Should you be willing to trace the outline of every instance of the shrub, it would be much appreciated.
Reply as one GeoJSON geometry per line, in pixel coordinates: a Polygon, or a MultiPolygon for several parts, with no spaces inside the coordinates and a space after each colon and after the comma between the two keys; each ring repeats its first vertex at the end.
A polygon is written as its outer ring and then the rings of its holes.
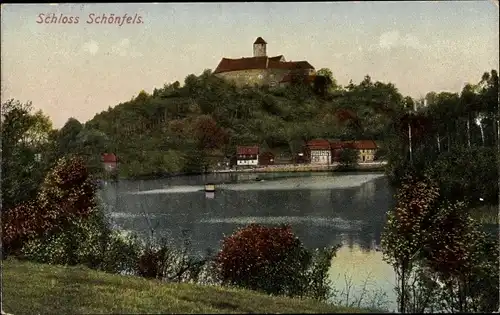
{"type": "Polygon", "coordinates": [[[109,223],[102,210],[98,208],[90,217],[77,219],[69,225],[63,230],[57,233],[54,233],[47,237],[31,239],[24,244],[20,252],[22,258],[43,263],[69,265],[83,264],[91,268],[113,273],[126,273],[130,274],[134,272],[141,247],[139,242],[135,236],[124,236],[119,231],[114,231],[109,227],[109,223]]]}
{"type": "Polygon", "coordinates": [[[137,236],[133,234],[129,235],[125,235],[117,231],[113,231],[105,237],[104,243],[104,249],[99,260],[98,258],[96,268],[111,273],[116,273],[135,274],[135,272],[139,257],[143,246],[137,236]]]}
{"type": "Polygon", "coordinates": [[[124,237],[118,232],[112,230],[103,210],[97,207],[96,188],[82,159],[78,157],[62,158],[58,163],[47,175],[36,200],[21,205],[2,215],[3,241],[4,249],[22,258],[44,263],[69,265],[82,264],[92,268],[114,273],[131,272],[135,271],[140,248],[139,243],[135,238],[124,237]]]}
{"type": "Polygon", "coordinates": [[[179,250],[170,244],[165,239],[156,244],[148,244],[139,256],[137,263],[136,274],[146,278],[154,278],[170,282],[198,282],[200,275],[208,260],[206,259],[195,257],[191,254],[191,245],[188,239],[185,239],[183,247],[179,250]]]}
{"type": "Polygon", "coordinates": [[[18,206],[5,213],[2,213],[3,245],[7,251],[18,251],[25,243],[41,237],[50,238],[70,225],[74,223],[78,225],[80,219],[90,216],[95,211],[96,205],[95,194],[96,188],[88,173],[83,160],[76,157],[61,159],[58,163],[47,175],[35,200],[18,206]]]}
{"type": "Polygon", "coordinates": [[[308,296],[321,299],[328,297],[327,270],[335,251],[318,251],[316,258],[304,248],[301,242],[293,233],[290,226],[274,227],[268,227],[252,224],[224,239],[222,248],[215,259],[218,274],[223,284],[228,284],[265,292],[269,294],[296,296],[308,296]]]}

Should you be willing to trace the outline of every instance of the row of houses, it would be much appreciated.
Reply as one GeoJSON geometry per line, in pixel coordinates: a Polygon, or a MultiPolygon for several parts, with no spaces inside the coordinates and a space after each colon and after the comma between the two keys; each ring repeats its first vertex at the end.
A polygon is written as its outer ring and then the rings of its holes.
{"type": "MultiPolygon", "coordinates": [[[[304,164],[308,163],[318,165],[328,165],[337,162],[339,162],[342,150],[346,149],[350,149],[358,151],[358,162],[363,163],[374,161],[377,149],[377,144],[372,140],[336,141],[321,139],[317,139],[307,142],[303,148],[302,152],[297,153],[295,157],[289,157],[285,163],[291,163],[304,164]]],[[[271,152],[267,151],[261,152],[259,146],[238,146],[236,154],[236,166],[262,166],[278,164],[284,164],[282,159],[281,163],[276,162],[280,159],[271,152]]]]}
{"type": "MultiPolygon", "coordinates": [[[[263,151],[257,146],[238,146],[235,154],[224,163],[229,166],[250,167],[263,166],[279,164],[305,164],[328,165],[339,161],[342,150],[347,149],[352,149],[358,151],[359,163],[365,163],[374,161],[377,149],[377,145],[374,141],[370,140],[340,141],[334,140],[316,139],[308,142],[304,145],[301,151],[294,156],[288,156],[276,155],[272,152],[268,151],[263,151]]],[[[116,170],[118,159],[113,153],[104,153],[101,157],[105,170],[111,172],[116,170]]]]}

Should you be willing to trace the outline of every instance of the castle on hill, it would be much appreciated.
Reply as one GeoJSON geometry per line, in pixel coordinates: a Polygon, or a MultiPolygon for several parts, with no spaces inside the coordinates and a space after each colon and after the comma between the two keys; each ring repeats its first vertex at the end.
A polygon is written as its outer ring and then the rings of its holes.
{"type": "Polygon", "coordinates": [[[272,87],[277,86],[283,86],[291,83],[293,79],[300,76],[310,82],[312,82],[316,73],[315,69],[308,61],[286,61],[283,55],[272,57],[267,57],[267,43],[259,36],[253,44],[253,57],[248,57],[236,59],[222,58],[214,72],[215,75],[226,80],[235,82],[238,86],[247,85],[268,85],[272,87]]]}

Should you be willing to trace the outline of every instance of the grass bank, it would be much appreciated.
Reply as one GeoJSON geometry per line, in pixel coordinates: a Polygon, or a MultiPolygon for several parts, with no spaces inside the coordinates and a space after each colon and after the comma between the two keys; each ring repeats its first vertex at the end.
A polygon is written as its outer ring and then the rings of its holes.
{"type": "Polygon", "coordinates": [[[23,314],[68,314],[85,313],[89,314],[104,313],[250,313],[336,313],[340,312],[351,313],[368,311],[354,308],[338,307],[311,300],[274,297],[251,291],[190,284],[168,284],[136,277],[115,275],[99,272],[83,267],[75,267],[55,266],[18,261],[13,259],[3,261],[2,271],[3,275],[3,310],[14,315],[23,314]]]}

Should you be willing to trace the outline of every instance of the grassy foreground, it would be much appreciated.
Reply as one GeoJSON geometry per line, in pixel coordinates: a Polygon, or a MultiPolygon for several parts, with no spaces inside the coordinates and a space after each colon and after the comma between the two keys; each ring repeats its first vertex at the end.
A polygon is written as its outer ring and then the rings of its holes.
{"type": "Polygon", "coordinates": [[[83,267],[69,267],[38,264],[9,259],[4,261],[2,266],[3,280],[3,310],[14,315],[23,314],[62,314],[131,313],[291,313],[328,313],[343,312],[350,313],[367,311],[353,308],[337,307],[311,300],[307,300],[273,297],[251,291],[189,284],[168,284],[131,276],[121,276],[99,272],[83,267]]]}

